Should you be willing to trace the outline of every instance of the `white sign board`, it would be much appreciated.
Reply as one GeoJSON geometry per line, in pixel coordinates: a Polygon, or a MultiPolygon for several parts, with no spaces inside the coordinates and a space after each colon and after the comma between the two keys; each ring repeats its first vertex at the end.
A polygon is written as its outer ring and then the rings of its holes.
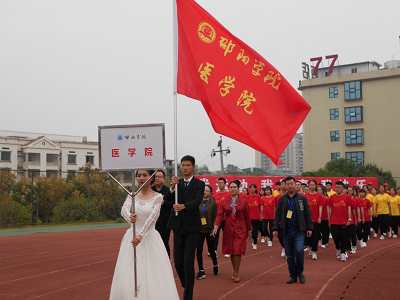
{"type": "Polygon", "coordinates": [[[165,159],[165,124],[146,124],[142,125],[129,125],[107,126],[99,126],[100,168],[105,171],[123,171],[141,169],[160,169],[164,167],[165,159]]]}

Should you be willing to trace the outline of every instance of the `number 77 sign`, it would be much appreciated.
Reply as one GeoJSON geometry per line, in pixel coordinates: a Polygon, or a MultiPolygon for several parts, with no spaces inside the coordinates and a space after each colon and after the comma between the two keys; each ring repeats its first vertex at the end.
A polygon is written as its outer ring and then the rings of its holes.
{"type": "MultiPolygon", "coordinates": [[[[314,57],[316,58],[311,58],[310,61],[312,62],[316,61],[317,62],[313,71],[313,76],[317,76],[318,74],[318,69],[320,64],[322,60],[322,57],[314,57]]],[[[329,74],[331,74],[333,72],[333,68],[336,61],[338,57],[337,53],[336,55],[329,55],[324,58],[329,59],[333,59],[330,64],[329,70],[329,74]]]]}
{"type": "Polygon", "coordinates": [[[159,169],[164,167],[165,161],[165,124],[144,124],[142,125],[133,125],[101,126],[98,127],[99,140],[100,168],[104,171],[129,171],[137,169],[159,169]]]}

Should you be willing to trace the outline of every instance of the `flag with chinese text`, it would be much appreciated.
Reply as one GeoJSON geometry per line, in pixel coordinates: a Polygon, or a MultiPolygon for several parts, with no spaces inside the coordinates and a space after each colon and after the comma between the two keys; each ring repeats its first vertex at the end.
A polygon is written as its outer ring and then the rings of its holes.
{"type": "Polygon", "coordinates": [[[193,0],[176,0],[175,13],[175,61],[174,88],[177,93],[195,99],[200,100],[209,117],[215,131],[245,144],[265,154],[276,164],[281,164],[279,158],[301,125],[311,108],[310,106],[278,71],[265,59],[254,50],[232,34],[213,17],[193,0]]]}

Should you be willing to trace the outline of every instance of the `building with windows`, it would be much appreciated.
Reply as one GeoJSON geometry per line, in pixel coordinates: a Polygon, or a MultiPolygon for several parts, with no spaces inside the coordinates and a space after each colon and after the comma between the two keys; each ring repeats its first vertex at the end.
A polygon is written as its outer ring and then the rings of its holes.
{"type": "Polygon", "coordinates": [[[296,175],[300,175],[303,171],[303,135],[297,132],[287,147],[280,157],[283,163],[283,164],[277,166],[264,154],[260,152],[256,151],[255,158],[255,164],[256,168],[259,168],[271,175],[281,176],[296,175]]]}
{"type": "Polygon", "coordinates": [[[303,80],[299,88],[303,96],[312,108],[303,125],[304,143],[304,170],[308,171],[320,169],[330,160],[345,158],[353,161],[357,164],[375,163],[379,168],[392,171],[393,176],[400,177],[400,161],[399,156],[400,138],[398,130],[400,126],[400,61],[390,61],[382,68],[377,62],[365,62],[333,67],[332,73],[327,72],[329,68],[319,68],[317,77],[303,80]]]}
{"type": "Polygon", "coordinates": [[[33,177],[59,175],[65,178],[69,174],[73,174],[81,167],[88,163],[98,168],[99,167],[98,142],[88,142],[86,137],[59,135],[33,133],[8,131],[0,131],[0,169],[5,169],[14,171],[18,177],[25,176],[33,177]]]}

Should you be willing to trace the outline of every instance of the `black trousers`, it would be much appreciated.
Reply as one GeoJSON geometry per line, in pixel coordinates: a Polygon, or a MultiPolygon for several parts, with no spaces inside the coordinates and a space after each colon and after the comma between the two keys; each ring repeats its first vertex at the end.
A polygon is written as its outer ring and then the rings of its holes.
{"type": "Polygon", "coordinates": [[[315,252],[318,250],[318,243],[320,239],[321,235],[321,224],[317,222],[314,223],[314,227],[313,229],[311,239],[312,237],[312,251],[315,252]]]}
{"type": "Polygon", "coordinates": [[[329,224],[328,220],[321,220],[321,228],[322,240],[322,244],[327,245],[329,241],[329,233],[330,227],[329,229],[329,224]]]}
{"type": "Polygon", "coordinates": [[[170,257],[170,250],[169,241],[170,237],[171,229],[167,228],[167,221],[162,220],[158,220],[156,224],[156,229],[159,233],[162,239],[169,257],[170,257]]]}
{"type": "Polygon", "coordinates": [[[282,247],[283,249],[284,247],[283,232],[282,230],[278,229],[278,239],[282,247]]]}
{"type": "Polygon", "coordinates": [[[198,244],[199,232],[187,232],[182,225],[177,231],[174,231],[174,258],[175,268],[181,281],[181,285],[185,288],[183,296],[183,300],[193,300],[193,293],[195,278],[194,259],[195,261],[195,252],[198,244]]]}
{"type": "Polygon", "coordinates": [[[389,230],[389,214],[380,214],[382,215],[378,215],[378,219],[381,235],[389,230]]]}
{"type": "Polygon", "coordinates": [[[399,234],[398,233],[399,222],[400,216],[394,216],[390,217],[390,225],[395,235],[399,234]]]}
{"type": "Polygon", "coordinates": [[[331,233],[335,243],[336,249],[342,251],[340,252],[345,254],[348,243],[348,230],[346,225],[336,225],[332,224],[331,227],[331,233]]]}
{"type": "Polygon", "coordinates": [[[273,241],[272,229],[273,225],[273,219],[263,219],[262,222],[262,236],[268,236],[271,242],[273,241]]]}
{"type": "Polygon", "coordinates": [[[259,220],[251,220],[252,226],[253,227],[252,234],[253,243],[256,244],[257,244],[259,229],[260,229],[261,221],[259,220]]]}
{"type": "Polygon", "coordinates": [[[357,246],[356,228],[355,224],[350,224],[352,225],[347,226],[348,238],[347,250],[351,251],[351,246],[357,246]]]}
{"type": "Polygon", "coordinates": [[[372,221],[371,226],[376,234],[378,234],[379,228],[379,222],[378,217],[372,217],[372,221]]]}
{"type": "Polygon", "coordinates": [[[219,242],[219,237],[221,229],[223,230],[225,222],[226,221],[222,221],[221,224],[221,225],[218,229],[215,237],[214,246],[215,249],[213,250],[217,251],[218,246],[219,242]]]}
{"type": "Polygon", "coordinates": [[[366,243],[368,241],[368,237],[370,233],[371,223],[371,222],[367,221],[369,222],[360,223],[358,224],[357,229],[357,236],[359,240],[361,240],[366,243]]]}
{"type": "Polygon", "coordinates": [[[204,270],[203,263],[203,250],[204,242],[206,239],[208,250],[209,254],[210,252],[210,258],[211,256],[214,265],[218,265],[216,255],[214,248],[215,238],[208,233],[202,233],[200,232],[198,241],[197,250],[197,259],[199,270],[204,270]]]}

